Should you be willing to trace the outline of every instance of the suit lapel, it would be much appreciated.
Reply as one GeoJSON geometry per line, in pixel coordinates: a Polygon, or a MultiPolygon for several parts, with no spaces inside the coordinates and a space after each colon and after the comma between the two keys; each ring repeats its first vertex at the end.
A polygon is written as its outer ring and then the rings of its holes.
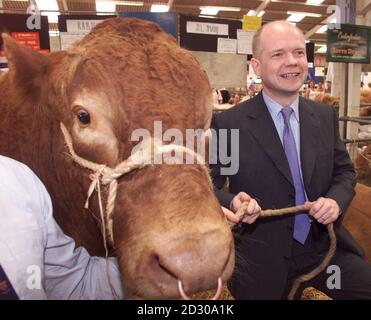
{"type": "Polygon", "coordinates": [[[315,164],[316,156],[317,156],[316,151],[317,142],[319,139],[319,119],[316,117],[314,107],[308,103],[305,99],[301,98],[300,97],[299,102],[300,128],[301,163],[303,178],[306,189],[309,187],[315,164]]]}
{"type": "Polygon", "coordinates": [[[255,138],[266,154],[271,158],[273,163],[289,182],[293,185],[292,177],[286,156],[280,139],[273,121],[261,93],[255,97],[255,102],[252,101],[251,108],[248,108],[247,113],[247,127],[250,132],[255,138]]]}

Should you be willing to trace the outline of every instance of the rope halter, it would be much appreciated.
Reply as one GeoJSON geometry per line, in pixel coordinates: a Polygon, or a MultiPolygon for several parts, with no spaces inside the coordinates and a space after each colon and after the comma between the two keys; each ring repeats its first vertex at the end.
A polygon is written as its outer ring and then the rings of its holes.
{"type": "MultiPolygon", "coordinates": [[[[182,155],[180,159],[183,159],[183,154],[192,156],[196,164],[200,164],[211,188],[212,188],[212,183],[209,171],[204,158],[189,148],[179,145],[173,144],[163,145],[161,140],[154,138],[145,139],[136,146],[136,151],[128,158],[120,163],[115,168],[111,168],[103,164],[98,164],[83,158],[77,155],[74,150],[71,136],[64,124],[61,121],[60,125],[68,150],[73,159],[77,164],[94,172],[90,176],[92,181],[88,190],[85,208],[89,207],[89,200],[94,191],[97,190],[101,218],[102,222],[102,230],[106,255],[108,254],[106,239],[113,245],[114,244],[113,229],[113,215],[118,184],[118,179],[122,176],[134,170],[143,168],[155,164],[155,159],[157,160],[163,155],[175,153],[176,156],[182,155]],[[101,191],[101,184],[109,186],[109,190],[106,205],[105,212],[103,209],[101,191]]],[[[209,129],[204,137],[210,135],[209,129]]],[[[182,162],[176,162],[172,164],[181,163],[182,162]]]]}

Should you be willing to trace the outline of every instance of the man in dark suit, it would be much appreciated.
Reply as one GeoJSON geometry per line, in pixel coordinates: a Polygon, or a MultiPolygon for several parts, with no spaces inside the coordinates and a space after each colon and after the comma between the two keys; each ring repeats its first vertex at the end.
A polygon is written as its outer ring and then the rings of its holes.
{"type": "MultiPolygon", "coordinates": [[[[339,136],[338,118],[334,108],[316,103],[299,97],[299,91],[307,76],[307,62],[304,36],[300,30],[285,21],[277,21],[265,25],[254,35],[252,66],[256,74],[262,78],[263,91],[254,98],[214,117],[212,123],[214,130],[239,128],[239,141],[228,139],[227,146],[218,145],[231,153],[231,157],[238,158],[239,171],[229,176],[229,193],[215,190],[222,205],[236,212],[243,203],[256,199],[263,209],[282,208],[312,202],[311,211],[287,216],[258,219],[260,211],[252,208],[248,209],[245,221],[236,233],[236,266],[235,273],[229,284],[230,291],[236,299],[286,299],[295,278],[312,270],[320,264],[329,247],[329,239],[326,226],[333,221],[339,242],[336,255],[331,262],[331,275],[324,271],[305,286],[312,285],[333,298],[371,299],[371,267],[362,258],[362,250],[341,225],[346,210],[354,195],[355,175],[348,153],[339,136]],[[239,148],[234,148],[232,144],[237,144],[239,148]]],[[[228,176],[222,174],[222,160],[211,168],[215,187],[221,190],[228,176]]],[[[236,221],[233,213],[224,208],[227,218],[236,221]]],[[[300,297],[303,287],[297,293],[296,298],[300,297]]]]}

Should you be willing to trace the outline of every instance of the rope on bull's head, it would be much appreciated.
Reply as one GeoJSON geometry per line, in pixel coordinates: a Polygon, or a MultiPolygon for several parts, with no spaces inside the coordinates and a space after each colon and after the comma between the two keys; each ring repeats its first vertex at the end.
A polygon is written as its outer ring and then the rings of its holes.
{"type": "Polygon", "coordinates": [[[103,232],[104,244],[106,251],[106,255],[108,255],[107,244],[107,238],[114,245],[113,228],[113,216],[115,201],[117,194],[118,183],[117,179],[126,174],[136,169],[140,169],[153,164],[156,156],[173,153],[193,156],[196,164],[200,164],[211,188],[212,188],[212,183],[208,167],[206,166],[205,161],[201,156],[192,150],[181,145],[170,144],[168,145],[162,145],[162,141],[154,138],[147,139],[141,142],[141,147],[127,159],[118,164],[115,168],[111,168],[105,165],[95,163],[85,159],[76,154],[74,150],[71,136],[64,124],[60,123],[61,130],[70,154],[73,160],[81,166],[95,172],[90,176],[92,181],[88,191],[85,208],[88,208],[90,198],[94,191],[97,190],[103,232]],[[101,195],[100,182],[104,185],[109,185],[108,198],[107,196],[105,215],[103,209],[101,195]]]}
{"type": "MultiPolygon", "coordinates": [[[[288,300],[293,300],[296,292],[301,284],[314,278],[328,266],[331,260],[334,256],[336,251],[336,247],[337,243],[333,223],[327,224],[327,228],[330,240],[330,246],[328,251],[326,255],[318,267],[313,270],[307,274],[301,275],[294,281],[293,286],[288,296],[288,300]]],[[[312,205],[308,203],[308,204],[291,207],[280,209],[270,209],[261,211],[260,217],[265,217],[280,216],[310,210],[312,205]]],[[[248,205],[244,203],[236,213],[236,216],[238,216],[242,222],[242,220],[246,213],[245,213],[248,205]]],[[[234,222],[229,225],[233,226],[234,222]]]]}

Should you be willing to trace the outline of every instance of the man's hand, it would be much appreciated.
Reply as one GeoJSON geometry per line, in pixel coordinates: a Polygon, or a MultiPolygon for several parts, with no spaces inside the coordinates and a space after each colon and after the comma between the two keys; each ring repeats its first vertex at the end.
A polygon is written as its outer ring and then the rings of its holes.
{"type": "Polygon", "coordinates": [[[242,204],[248,203],[247,210],[246,208],[244,219],[241,221],[250,224],[254,223],[261,213],[261,209],[255,199],[251,198],[248,194],[244,192],[239,192],[232,200],[230,206],[231,210],[221,207],[227,219],[232,222],[238,223],[240,219],[233,213],[238,211],[242,204]]]}
{"type": "Polygon", "coordinates": [[[222,206],[222,210],[227,220],[233,223],[238,223],[239,221],[239,217],[238,217],[230,210],[222,206]]]}
{"type": "Polygon", "coordinates": [[[320,197],[316,201],[312,202],[306,202],[312,204],[312,208],[309,210],[309,214],[320,223],[326,225],[336,221],[339,216],[340,212],[340,208],[336,201],[332,199],[320,197]]]}

